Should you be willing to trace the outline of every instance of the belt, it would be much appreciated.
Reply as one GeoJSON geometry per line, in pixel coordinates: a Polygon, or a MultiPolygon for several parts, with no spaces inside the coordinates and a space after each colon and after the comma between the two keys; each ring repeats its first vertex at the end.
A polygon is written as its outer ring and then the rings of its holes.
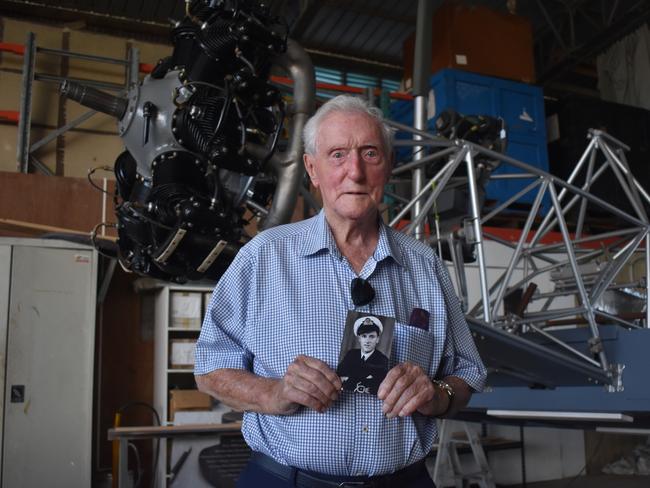
{"type": "Polygon", "coordinates": [[[258,452],[252,452],[251,461],[263,469],[287,481],[295,480],[295,486],[301,488],[333,488],[337,487],[374,488],[384,488],[396,486],[404,487],[409,486],[409,482],[422,475],[426,469],[424,459],[392,474],[369,477],[361,476],[332,476],[299,469],[279,463],[268,456],[258,452]]]}

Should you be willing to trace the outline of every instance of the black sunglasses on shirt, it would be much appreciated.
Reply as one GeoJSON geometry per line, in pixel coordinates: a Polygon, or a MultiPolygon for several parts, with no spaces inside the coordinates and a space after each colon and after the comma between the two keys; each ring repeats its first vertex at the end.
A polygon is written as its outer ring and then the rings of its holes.
{"type": "Polygon", "coordinates": [[[374,299],[375,295],[375,291],[374,289],[367,280],[360,278],[354,278],[351,283],[350,288],[351,296],[355,307],[359,307],[365,305],[369,303],[374,299]]]}

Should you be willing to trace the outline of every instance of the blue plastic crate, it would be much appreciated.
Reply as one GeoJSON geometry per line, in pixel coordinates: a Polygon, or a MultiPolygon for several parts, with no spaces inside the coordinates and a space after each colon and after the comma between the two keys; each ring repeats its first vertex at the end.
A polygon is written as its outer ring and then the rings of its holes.
{"type": "MultiPolygon", "coordinates": [[[[447,108],[465,114],[499,117],[505,119],[508,135],[508,146],[505,154],[544,171],[549,169],[548,159],[543,94],[540,87],[498,78],[486,76],[454,69],[444,69],[431,76],[430,84],[434,102],[433,115],[429,120],[428,128],[434,130],[434,121],[438,114],[447,108]]],[[[531,180],[494,180],[487,185],[487,198],[503,202],[529,184],[531,180]]],[[[413,125],[413,101],[396,101],[391,104],[390,111],[393,120],[409,125],[413,125]]],[[[397,153],[398,160],[410,160],[410,148],[398,148],[397,153]]],[[[520,198],[518,202],[531,204],[537,194],[534,190],[520,198]]],[[[510,166],[506,167],[502,166],[496,169],[495,174],[516,171],[510,166]]],[[[547,209],[551,203],[547,196],[543,203],[543,209],[547,209]]],[[[411,138],[403,133],[398,133],[397,138],[411,138]]]]}

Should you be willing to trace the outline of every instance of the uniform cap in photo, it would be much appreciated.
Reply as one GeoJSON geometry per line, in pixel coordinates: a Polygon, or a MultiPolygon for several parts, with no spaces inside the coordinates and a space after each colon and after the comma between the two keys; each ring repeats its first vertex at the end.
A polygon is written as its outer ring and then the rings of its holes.
{"type": "Polygon", "coordinates": [[[378,329],[378,333],[380,336],[383,331],[383,326],[381,322],[377,317],[371,316],[363,316],[358,319],[354,322],[353,329],[355,335],[372,331],[378,329]],[[359,328],[361,330],[359,333],[359,328]]]}

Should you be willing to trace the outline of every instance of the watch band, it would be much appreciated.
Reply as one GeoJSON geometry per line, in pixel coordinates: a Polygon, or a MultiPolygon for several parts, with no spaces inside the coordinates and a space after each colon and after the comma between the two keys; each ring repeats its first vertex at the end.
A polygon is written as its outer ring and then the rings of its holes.
{"type": "Polygon", "coordinates": [[[453,399],[454,399],[455,393],[452,387],[447,383],[441,380],[432,380],[432,383],[437,386],[444,391],[447,395],[449,402],[447,407],[445,411],[436,416],[443,417],[448,413],[451,408],[453,399]]]}

